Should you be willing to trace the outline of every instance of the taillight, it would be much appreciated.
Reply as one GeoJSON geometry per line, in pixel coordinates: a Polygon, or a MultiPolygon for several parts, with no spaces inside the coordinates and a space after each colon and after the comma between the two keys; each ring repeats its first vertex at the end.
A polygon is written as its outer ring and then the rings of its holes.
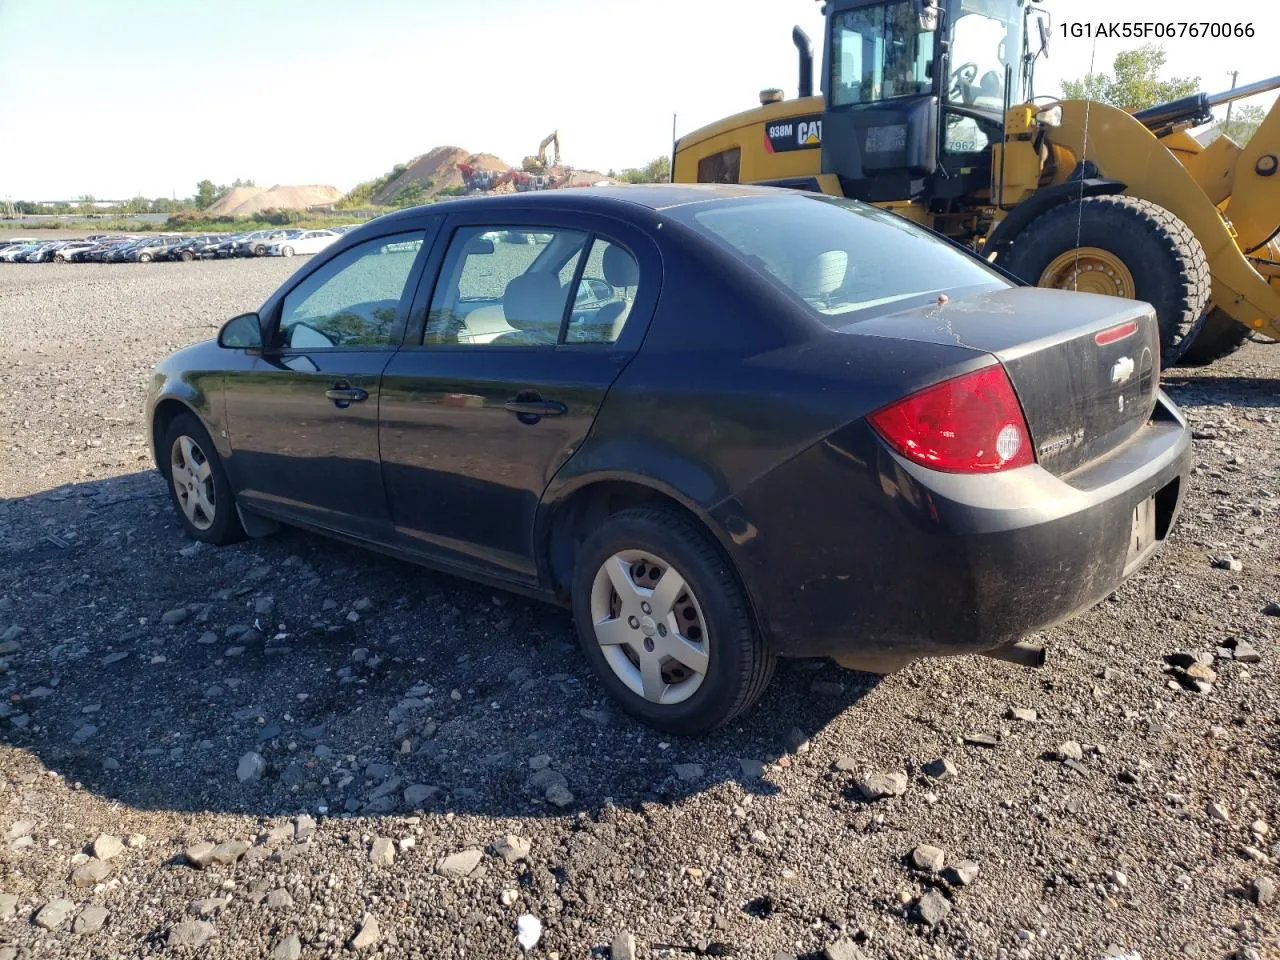
{"type": "Polygon", "coordinates": [[[869,415],[871,425],[897,453],[932,469],[960,473],[989,473],[1023,466],[1036,462],[1025,417],[1004,368],[998,364],[936,384],[869,415]]]}

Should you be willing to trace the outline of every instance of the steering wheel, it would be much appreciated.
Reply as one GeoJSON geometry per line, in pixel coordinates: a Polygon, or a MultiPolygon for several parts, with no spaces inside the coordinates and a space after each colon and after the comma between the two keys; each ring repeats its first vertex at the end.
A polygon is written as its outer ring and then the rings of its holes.
{"type": "Polygon", "coordinates": [[[949,78],[949,88],[948,97],[953,101],[959,101],[970,102],[967,92],[972,86],[977,77],[979,70],[979,65],[974,62],[967,62],[958,66],[951,74],[949,78]]]}

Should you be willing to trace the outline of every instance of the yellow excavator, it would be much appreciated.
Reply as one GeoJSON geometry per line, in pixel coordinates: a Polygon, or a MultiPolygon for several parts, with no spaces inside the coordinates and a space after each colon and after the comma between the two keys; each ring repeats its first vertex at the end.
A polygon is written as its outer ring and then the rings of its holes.
{"type": "Polygon", "coordinates": [[[1245,148],[1223,135],[1205,145],[1189,131],[1212,120],[1214,106],[1280,88],[1280,76],[1211,96],[1203,93],[1133,112],[1097,102],[1033,96],[1034,67],[1048,49],[1051,30],[1041,0],[843,0],[826,0],[822,91],[813,92],[813,46],[799,26],[792,33],[800,58],[799,97],[785,101],[781,89],[762,90],[759,106],[685,135],[673,147],[673,181],[769,184],[848,197],[876,204],[977,250],[982,256],[1029,283],[1151,301],[1161,324],[1163,364],[1203,364],[1233,351],[1255,331],[1280,340],[1280,104],[1271,110],[1245,148]]]}
{"type": "Polygon", "coordinates": [[[525,172],[536,174],[544,174],[552,167],[558,167],[560,163],[560,146],[558,136],[558,131],[554,131],[541,141],[536,155],[526,156],[523,160],[522,165],[525,172]],[[547,150],[550,145],[554,154],[548,163],[547,150]]]}

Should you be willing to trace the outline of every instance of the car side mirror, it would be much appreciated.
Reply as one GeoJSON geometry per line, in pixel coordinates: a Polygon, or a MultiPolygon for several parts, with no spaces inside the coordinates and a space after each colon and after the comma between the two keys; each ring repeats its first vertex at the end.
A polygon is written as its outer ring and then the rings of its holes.
{"type": "Polygon", "coordinates": [[[496,250],[492,239],[485,237],[477,237],[468,242],[465,248],[465,255],[478,255],[493,254],[496,250]]]}
{"type": "Polygon", "coordinates": [[[937,0],[915,0],[915,10],[918,20],[918,24],[920,32],[937,32],[939,13],[937,0]]]}
{"type": "Polygon", "coordinates": [[[264,343],[261,320],[257,313],[246,313],[233,318],[223,325],[218,334],[217,343],[221,348],[262,351],[264,343]]]}
{"type": "Polygon", "coordinates": [[[615,299],[617,294],[615,288],[604,279],[593,277],[583,277],[579,286],[576,297],[576,302],[580,302],[585,300],[608,301],[615,299]]]}

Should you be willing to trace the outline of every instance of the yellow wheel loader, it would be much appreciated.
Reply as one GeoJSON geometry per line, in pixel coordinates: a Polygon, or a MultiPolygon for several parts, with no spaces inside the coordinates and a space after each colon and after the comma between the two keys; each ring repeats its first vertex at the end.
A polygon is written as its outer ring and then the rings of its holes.
{"type": "Polygon", "coordinates": [[[876,204],[973,248],[986,258],[1029,283],[1147,300],[1155,306],[1162,329],[1162,363],[1204,363],[1235,350],[1254,330],[1280,340],[1280,104],[1273,108],[1245,149],[1224,136],[1205,146],[1188,131],[1211,120],[1214,105],[1280,88],[1280,76],[1214,96],[1200,94],[1135,112],[1096,102],[1035,97],[1032,91],[1035,63],[1047,50],[1051,29],[1037,0],[827,0],[821,93],[814,94],[812,45],[799,27],[792,33],[800,58],[799,97],[788,101],[776,88],[761,92],[760,106],[687,134],[673,146],[673,181],[769,184],[849,197],[876,204]]]}

